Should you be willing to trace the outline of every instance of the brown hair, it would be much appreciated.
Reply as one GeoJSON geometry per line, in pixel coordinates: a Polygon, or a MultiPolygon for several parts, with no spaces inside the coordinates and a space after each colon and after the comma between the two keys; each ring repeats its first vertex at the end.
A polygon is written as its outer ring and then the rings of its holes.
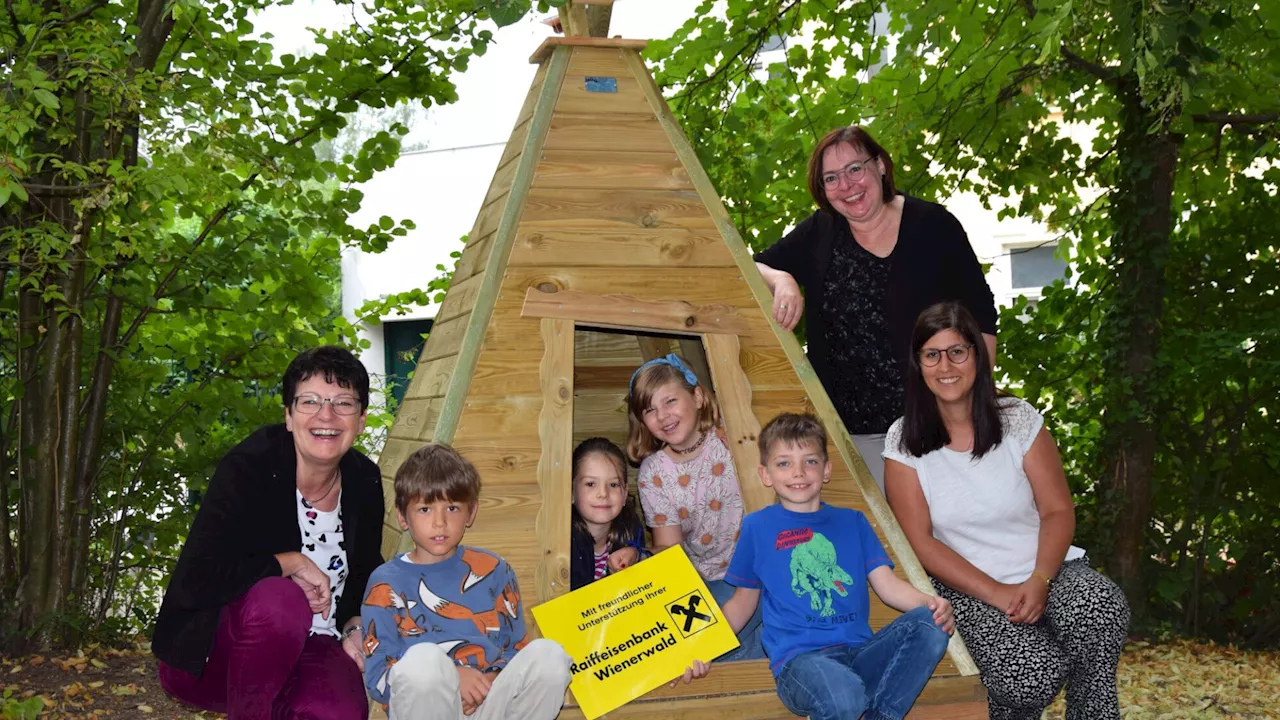
{"type": "Polygon", "coordinates": [[[400,513],[406,513],[410,504],[416,502],[431,503],[442,500],[473,506],[478,502],[481,485],[479,474],[473,464],[447,444],[427,444],[408,457],[397,470],[394,481],[395,504],[400,513]]]}
{"type": "MultiPolygon", "coordinates": [[[[608,536],[608,545],[611,552],[633,544],[638,536],[643,532],[633,497],[629,491],[626,460],[621,449],[608,439],[601,437],[593,437],[584,441],[575,448],[572,454],[572,480],[575,499],[582,462],[588,457],[595,455],[605,456],[613,465],[618,472],[627,496],[621,511],[611,524],[608,536]]],[[[571,524],[573,529],[589,535],[585,521],[574,502],[571,512],[571,524]]]]}
{"type": "Polygon", "coordinates": [[[818,143],[810,157],[808,168],[808,183],[811,196],[821,209],[833,215],[838,214],[827,198],[822,180],[822,156],[830,147],[844,143],[868,153],[870,160],[879,159],[883,165],[882,186],[885,203],[891,202],[896,194],[893,175],[894,165],[887,152],[862,127],[854,125],[835,129],[826,134],[818,143]]]}
{"type": "MultiPolygon", "coordinates": [[[[661,449],[664,445],[653,437],[644,423],[644,412],[649,406],[656,391],[668,382],[675,380],[690,393],[695,393],[696,388],[701,387],[704,399],[703,405],[698,415],[697,427],[700,432],[706,432],[720,424],[720,410],[714,394],[709,387],[691,384],[680,369],[665,363],[654,363],[641,368],[633,379],[628,401],[628,412],[629,427],[626,451],[627,457],[633,462],[638,462],[661,449]]],[[[681,358],[681,362],[688,368],[688,363],[681,358]]]]}
{"type": "Polygon", "coordinates": [[[934,335],[945,330],[954,330],[972,347],[968,361],[976,364],[976,374],[971,393],[971,421],[974,435],[971,455],[979,459],[1003,441],[1002,411],[998,400],[999,392],[995,385],[989,353],[979,325],[963,304],[953,301],[944,301],[926,308],[918,317],[912,333],[908,372],[905,382],[905,409],[899,449],[916,458],[950,444],[950,437],[941,418],[936,397],[925,382],[919,358],[922,348],[934,335]]]}
{"type": "Polygon", "coordinates": [[[824,459],[828,459],[827,446],[827,435],[819,420],[812,414],[783,413],[771,419],[761,431],[758,440],[761,463],[767,464],[770,453],[777,443],[785,443],[796,446],[811,445],[820,451],[824,459]]]}

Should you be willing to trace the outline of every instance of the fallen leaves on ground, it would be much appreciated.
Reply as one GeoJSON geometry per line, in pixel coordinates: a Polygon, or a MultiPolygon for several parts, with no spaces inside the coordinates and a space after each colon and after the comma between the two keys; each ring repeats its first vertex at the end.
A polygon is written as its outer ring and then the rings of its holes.
{"type": "MultiPolygon", "coordinates": [[[[1125,720],[1257,720],[1280,717],[1280,652],[1241,651],[1233,647],[1187,641],[1163,643],[1131,642],[1122,657],[1118,677],[1122,714],[1125,720]]],[[[159,687],[155,662],[148,645],[141,643],[137,648],[122,650],[90,646],[67,657],[0,658],[0,687],[4,697],[18,703],[36,700],[43,706],[39,720],[119,720],[141,718],[160,720],[213,720],[218,714],[196,712],[175,702],[159,687]]],[[[1045,715],[1050,720],[1065,718],[1065,703],[1061,696],[1045,715]]]]}
{"type": "MultiPolygon", "coordinates": [[[[1182,640],[1166,643],[1133,642],[1127,646],[1121,660],[1118,677],[1122,716],[1127,720],[1189,720],[1212,719],[1246,720],[1280,718],[1280,652],[1243,651],[1233,647],[1182,640]]],[[[1064,700],[1061,696],[1045,716],[1053,720],[1066,717],[1064,700]]]]}
{"type": "Polygon", "coordinates": [[[0,658],[0,717],[10,717],[2,712],[7,709],[16,718],[34,717],[29,713],[38,712],[38,720],[120,720],[144,717],[161,719],[206,720],[221,716],[211,713],[202,713],[184,707],[165,694],[157,679],[155,663],[147,643],[139,643],[135,648],[119,649],[90,645],[72,654],[60,657],[37,655],[16,659],[0,658]]]}

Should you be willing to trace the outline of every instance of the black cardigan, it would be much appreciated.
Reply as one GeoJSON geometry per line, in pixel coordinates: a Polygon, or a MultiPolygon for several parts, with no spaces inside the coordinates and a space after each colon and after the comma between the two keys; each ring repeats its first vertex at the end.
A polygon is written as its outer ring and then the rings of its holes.
{"type": "MultiPolygon", "coordinates": [[[[275,554],[301,551],[301,536],[296,513],[296,453],[292,433],[281,424],[262,427],[228,453],[219,463],[197,512],[162,601],[151,645],[156,657],[170,666],[200,676],[213,644],[222,608],[248,591],[257,581],[283,573],[275,554]]],[[[347,563],[350,570],[335,616],[339,628],[359,613],[361,598],[371,572],[383,562],[380,547],[384,502],[377,465],[353,448],[340,460],[342,494],[339,512],[347,541],[347,563]]]]}
{"type": "MultiPolygon", "coordinates": [[[[908,372],[911,333],[918,315],[932,304],[946,300],[958,300],[974,315],[983,333],[996,335],[997,313],[993,295],[961,223],[942,206],[904,194],[904,207],[884,301],[892,354],[897,358],[904,379],[908,372]]],[[[791,274],[805,290],[807,356],[825,387],[832,387],[833,370],[830,366],[825,324],[820,310],[824,304],[825,278],[834,242],[856,242],[845,218],[818,209],[778,242],[754,256],[756,261],[791,274]]]]}

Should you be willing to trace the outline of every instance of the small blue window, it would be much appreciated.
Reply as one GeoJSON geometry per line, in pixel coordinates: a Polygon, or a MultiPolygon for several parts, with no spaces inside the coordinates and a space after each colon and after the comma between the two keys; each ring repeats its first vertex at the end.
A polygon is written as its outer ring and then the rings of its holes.
{"type": "Polygon", "coordinates": [[[615,77],[586,76],[585,81],[585,90],[588,92],[611,93],[617,93],[617,81],[615,77]]]}

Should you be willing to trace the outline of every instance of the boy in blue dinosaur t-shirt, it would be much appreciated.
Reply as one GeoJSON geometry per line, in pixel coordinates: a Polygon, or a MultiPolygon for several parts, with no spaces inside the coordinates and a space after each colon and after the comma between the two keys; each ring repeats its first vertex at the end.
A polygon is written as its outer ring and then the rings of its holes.
{"type": "Polygon", "coordinates": [[[406,459],[395,475],[395,501],[399,523],[411,535],[415,548],[384,563],[371,574],[362,604],[365,684],[372,698],[386,705],[390,720],[462,720],[504,720],[512,717],[551,720],[559,713],[570,677],[568,655],[551,639],[527,639],[516,575],[501,557],[483,550],[459,545],[477,515],[480,479],[473,465],[446,444],[426,445],[406,459]]]}
{"type": "MultiPolygon", "coordinates": [[[[816,720],[899,720],[906,715],[944,654],[954,625],[952,608],[946,599],[924,594],[892,573],[893,565],[865,516],[856,510],[833,507],[821,502],[821,486],[830,480],[831,467],[826,451],[827,434],[812,415],[783,414],[773,419],[759,434],[761,483],[775,491],[779,503],[748,515],[742,522],[741,535],[724,579],[737,589],[721,610],[735,631],[750,618],[763,594],[763,645],[775,677],[779,698],[792,712],[816,720]],[[883,603],[905,613],[874,634],[870,630],[868,583],[883,603]]],[[[685,674],[685,680],[705,675],[710,666],[698,660],[685,674]]]]}

